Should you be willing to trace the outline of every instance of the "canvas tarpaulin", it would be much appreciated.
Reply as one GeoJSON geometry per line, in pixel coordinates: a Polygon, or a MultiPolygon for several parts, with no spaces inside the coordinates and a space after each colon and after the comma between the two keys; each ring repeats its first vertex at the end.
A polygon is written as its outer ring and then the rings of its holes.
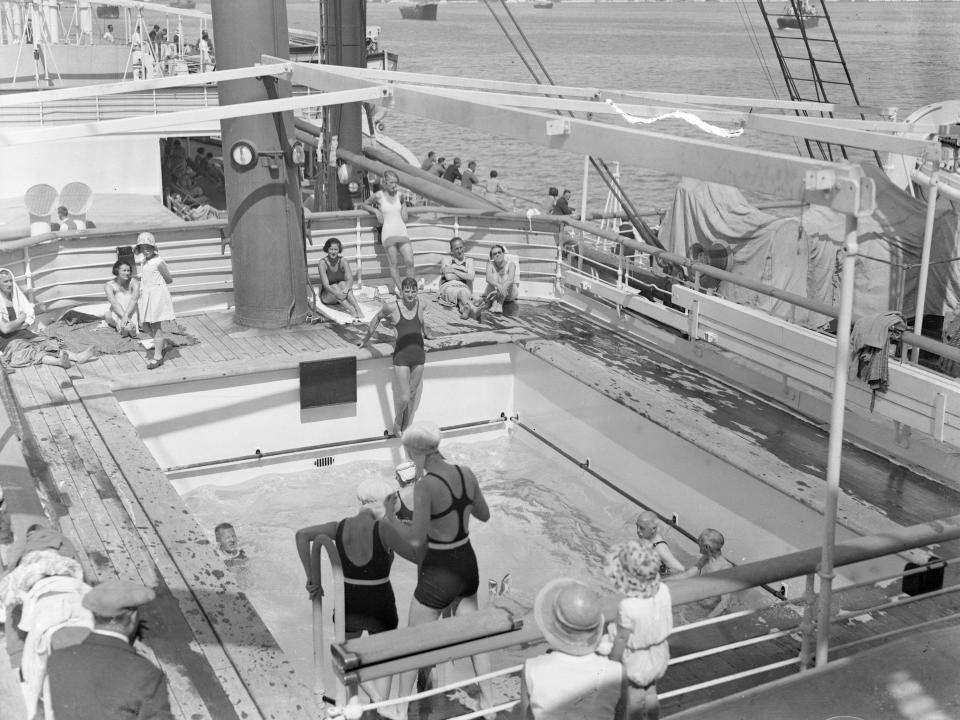
{"type": "MultiPolygon", "coordinates": [[[[846,217],[824,206],[806,206],[789,217],[777,216],[752,206],[737,188],[684,178],[678,186],[672,205],[662,223],[658,238],[667,250],[689,257],[690,246],[720,244],[727,247],[733,256],[733,273],[836,307],[839,300],[839,272],[846,217]]],[[[914,315],[926,210],[926,202],[911,197],[895,186],[877,168],[864,168],[876,183],[877,209],[871,216],[860,218],[858,230],[859,251],[856,266],[854,315],[861,316],[896,310],[908,318],[914,315]]],[[[953,315],[960,305],[960,259],[959,209],[948,201],[938,203],[932,246],[931,262],[925,309],[927,314],[953,315]]],[[[756,307],[777,316],[809,327],[820,327],[828,321],[824,316],[728,282],[721,282],[717,293],[733,301],[756,307]]]]}

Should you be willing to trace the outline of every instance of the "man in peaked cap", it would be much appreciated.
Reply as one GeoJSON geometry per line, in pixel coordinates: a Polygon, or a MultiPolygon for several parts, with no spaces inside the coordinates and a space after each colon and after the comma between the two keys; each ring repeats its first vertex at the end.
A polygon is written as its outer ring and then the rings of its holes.
{"type": "Polygon", "coordinates": [[[139,583],[112,579],[95,587],[84,596],[82,604],[94,614],[94,629],[82,643],[54,651],[48,661],[51,703],[56,720],[103,720],[135,717],[144,720],[173,720],[168,697],[166,679],[162,671],[134,650],[131,643],[139,624],[139,608],[155,599],[154,591],[139,583]]]}

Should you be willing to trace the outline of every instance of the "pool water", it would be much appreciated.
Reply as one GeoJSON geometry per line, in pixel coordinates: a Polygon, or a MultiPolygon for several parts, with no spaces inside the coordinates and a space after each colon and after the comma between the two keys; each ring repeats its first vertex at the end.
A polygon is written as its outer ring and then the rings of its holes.
{"type": "MultiPolygon", "coordinates": [[[[488,579],[501,580],[508,572],[511,576],[506,596],[528,610],[538,591],[549,579],[572,575],[602,591],[613,590],[602,573],[602,559],[610,547],[633,538],[636,506],[520,430],[491,439],[460,438],[444,442],[443,453],[453,462],[469,466],[475,473],[492,512],[488,523],[471,522],[471,537],[478,559],[481,582],[479,598],[481,608],[489,604],[488,579]]],[[[203,486],[183,496],[188,508],[213,538],[213,529],[219,522],[232,522],[248,559],[234,568],[238,580],[298,672],[307,680],[312,669],[311,606],[304,588],[306,579],[295,548],[294,533],[298,528],[354,515],[358,508],[354,489],[366,478],[393,478],[393,465],[383,461],[360,460],[297,472],[265,475],[230,486],[203,486]]],[[[401,626],[405,626],[408,607],[416,584],[416,567],[399,557],[395,560],[391,577],[396,593],[401,626]]],[[[682,563],[689,563],[695,548],[681,538],[671,537],[667,536],[682,563]]],[[[494,658],[494,668],[520,663],[525,653],[519,649],[505,651],[494,658]]]]}

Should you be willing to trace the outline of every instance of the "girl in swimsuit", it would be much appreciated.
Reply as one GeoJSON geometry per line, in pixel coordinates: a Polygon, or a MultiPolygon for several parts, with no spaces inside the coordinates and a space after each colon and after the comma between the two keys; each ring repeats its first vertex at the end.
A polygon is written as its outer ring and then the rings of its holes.
{"type": "Polygon", "coordinates": [[[131,337],[136,338],[139,332],[139,315],[138,304],[140,293],[140,281],[133,276],[133,262],[129,260],[118,260],[111,269],[114,279],[104,283],[104,292],[107,298],[109,306],[104,315],[103,320],[117,331],[121,337],[131,337]]]}
{"type": "MultiPolygon", "coordinates": [[[[456,616],[478,611],[477,595],[479,576],[476,558],[469,539],[469,521],[472,516],[485,523],[490,517],[489,509],[476,478],[469,468],[449,464],[439,452],[440,430],[435,424],[417,423],[403,432],[402,441],[408,455],[422,475],[414,485],[413,523],[406,525],[397,519],[393,503],[387,504],[386,519],[397,533],[413,550],[419,560],[418,583],[409,610],[408,627],[436,621],[445,608],[456,602],[456,616]]],[[[489,672],[491,662],[486,654],[472,656],[474,670],[478,676],[489,672]]],[[[416,677],[415,672],[401,674],[400,695],[411,694],[416,677]]],[[[493,705],[490,683],[480,683],[482,706],[489,707],[493,705]]],[[[407,706],[398,706],[397,717],[403,720],[407,717],[407,706]]]]}
{"type": "Polygon", "coordinates": [[[364,203],[362,207],[375,216],[381,229],[381,239],[387,255],[390,273],[397,291],[401,292],[401,284],[398,266],[398,259],[402,258],[405,268],[405,277],[411,279],[415,277],[414,257],[406,226],[407,216],[407,207],[398,192],[399,177],[394,171],[386,171],[382,178],[382,188],[371,196],[368,203],[364,203]]]}
{"type": "Polygon", "coordinates": [[[322,287],[320,297],[321,302],[327,305],[340,305],[356,318],[362,318],[362,313],[352,291],[353,283],[353,275],[349,264],[342,256],[342,245],[338,238],[329,238],[324,245],[323,249],[328,255],[317,264],[322,287]]]}
{"type": "Polygon", "coordinates": [[[363,339],[357,343],[360,348],[366,344],[382,320],[395,327],[397,333],[393,356],[393,367],[394,373],[393,390],[395,413],[393,433],[398,436],[411,424],[420,399],[425,358],[424,340],[430,339],[423,317],[423,306],[419,301],[416,280],[405,277],[402,282],[401,301],[387,301],[370,321],[363,339]]]}
{"type": "Polygon", "coordinates": [[[638,538],[641,542],[646,541],[650,543],[659,558],[661,575],[683,573],[686,569],[676,558],[661,535],[658,516],[653,511],[643,511],[636,517],[636,530],[638,538]]]}
{"type": "MultiPolygon", "coordinates": [[[[363,633],[374,634],[398,628],[398,618],[394,593],[389,576],[395,552],[415,563],[415,556],[409,545],[399,537],[392,525],[383,521],[386,500],[391,499],[392,487],[384,480],[366,480],[357,489],[357,496],[362,508],[355,516],[300,529],[295,536],[297,549],[307,577],[306,589],[311,599],[323,594],[322,587],[312,582],[311,573],[312,543],[321,535],[334,540],[344,575],[345,634],[347,639],[360,637],[363,633]]],[[[389,695],[390,677],[363,686],[374,702],[384,699],[389,695]]]]}

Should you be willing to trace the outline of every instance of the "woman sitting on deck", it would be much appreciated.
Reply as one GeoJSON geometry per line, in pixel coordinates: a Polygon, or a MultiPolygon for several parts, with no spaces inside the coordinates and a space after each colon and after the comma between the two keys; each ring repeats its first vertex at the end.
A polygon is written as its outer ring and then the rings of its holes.
{"type": "Polygon", "coordinates": [[[362,312],[353,294],[353,277],[350,265],[342,256],[342,244],[338,238],[329,238],[323,246],[324,251],[328,255],[318,263],[318,268],[321,285],[320,299],[323,304],[332,306],[339,305],[356,318],[362,318],[362,312]]]}
{"type": "Polygon", "coordinates": [[[112,271],[114,278],[104,284],[104,290],[109,306],[103,318],[107,324],[117,330],[120,336],[136,338],[139,332],[139,310],[138,305],[141,289],[139,280],[133,276],[134,262],[130,259],[124,258],[116,261],[113,266],[112,271]]]}
{"type": "Polygon", "coordinates": [[[518,271],[516,263],[506,258],[506,251],[503,245],[497,244],[492,247],[489,253],[490,261],[487,265],[486,275],[487,285],[478,304],[471,308],[466,307],[461,310],[461,317],[465,319],[471,317],[477,320],[482,320],[482,314],[484,310],[489,310],[496,301],[501,303],[503,314],[507,316],[515,315],[517,311],[517,305],[516,301],[519,295],[518,278],[518,271]]]}
{"type": "MultiPolygon", "coordinates": [[[[390,523],[383,521],[386,501],[393,501],[393,488],[386,481],[374,479],[362,482],[357,489],[357,497],[362,507],[355,516],[297,530],[295,535],[297,550],[307,576],[307,591],[311,600],[323,595],[322,587],[314,583],[311,573],[311,544],[321,535],[334,540],[344,575],[345,636],[349,639],[360,637],[365,630],[370,635],[398,628],[395,594],[389,577],[395,551],[412,562],[417,561],[408,544],[403,541],[390,523]]],[[[364,688],[373,701],[380,701],[389,695],[390,678],[386,677],[364,688]]]]}
{"type": "Polygon", "coordinates": [[[36,321],[33,306],[15,282],[12,271],[6,268],[0,268],[0,298],[3,302],[2,314],[0,314],[0,351],[4,360],[9,367],[24,367],[37,364],[55,365],[69,369],[71,362],[82,363],[91,360],[95,354],[92,346],[79,353],[72,353],[63,348],[60,341],[32,331],[28,328],[36,321]]]}
{"type": "MultiPolygon", "coordinates": [[[[479,586],[479,574],[476,557],[469,538],[469,521],[472,516],[485,523],[491,514],[474,473],[468,468],[451,464],[444,459],[439,450],[441,435],[438,427],[430,423],[416,423],[402,434],[402,444],[422,477],[414,484],[413,522],[408,526],[397,519],[394,502],[386,505],[386,519],[402,539],[410,545],[419,560],[418,583],[409,610],[408,627],[436,621],[446,607],[455,604],[455,615],[474,613],[478,610],[477,593],[479,586]]],[[[471,657],[476,675],[487,674],[490,669],[490,659],[485,653],[471,657]]],[[[401,675],[400,696],[406,696],[412,692],[417,672],[408,672],[401,675]]],[[[492,699],[490,683],[480,683],[482,707],[492,707],[492,699]]],[[[405,720],[408,715],[406,705],[398,707],[396,717],[405,720]]]]}

